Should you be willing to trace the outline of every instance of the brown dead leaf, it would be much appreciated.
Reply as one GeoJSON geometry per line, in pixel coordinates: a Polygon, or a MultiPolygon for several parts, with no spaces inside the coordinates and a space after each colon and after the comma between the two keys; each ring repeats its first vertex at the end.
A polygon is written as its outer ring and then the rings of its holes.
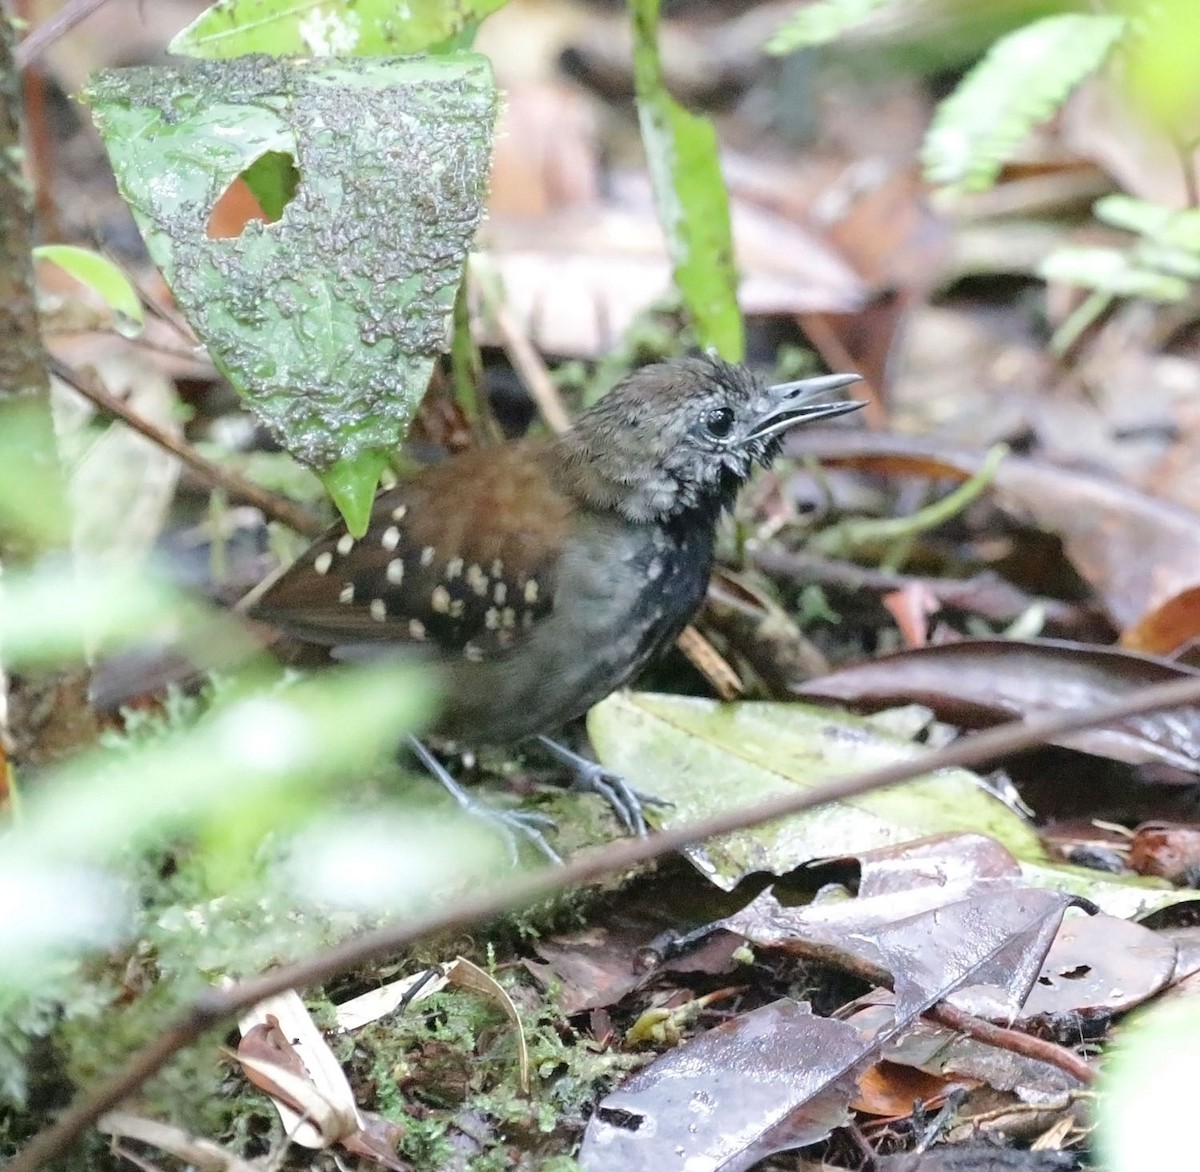
{"type": "MultiPolygon", "coordinates": [[[[1051,711],[1078,711],[1108,703],[1142,687],[1199,674],[1196,670],[1118,649],[1050,640],[964,639],[956,642],[903,651],[843,668],[801,686],[795,693],[805,698],[835,700],[871,711],[913,701],[930,707],[944,721],[970,727],[984,727],[1051,711]]],[[[1051,741],[1056,744],[1135,765],[1157,762],[1193,773],[1200,772],[1200,712],[1190,708],[1136,717],[1051,741]]]]}
{"type": "Polygon", "coordinates": [[[1121,634],[1120,644],[1130,650],[1170,657],[1200,638],[1200,587],[1191,587],[1173,596],[1143,616],[1121,634]]]}
{"type": "Polygon", "coordinates": [[[1163,877],[1175,883],[1190,883],[1194,886],[1200,876],[1200,825],[1175,825],[1160,823],[1150,823],[1138,827],[1131,841],[1128,861],[1131,868],[1140,874],[1163,877]]]}
{"type": "Polygon", "coordinates": [[[956,1084],[955,1080],[928,1074],[915,1068],[884,1060],[876,1064],[863,1073],[858,1082],[858,1092],[851,1105],[856,1110],[870,1115],[896,1119],[909,1118],[917,1104],[936,1110],[945,1097],[947,1090],[956,1084]]]}

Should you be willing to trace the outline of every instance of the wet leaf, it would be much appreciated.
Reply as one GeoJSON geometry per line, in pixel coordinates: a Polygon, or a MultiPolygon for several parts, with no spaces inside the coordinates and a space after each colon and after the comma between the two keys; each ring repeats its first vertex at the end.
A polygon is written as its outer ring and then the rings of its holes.
{"type": "Polygon", "coordinates": [[[816,1142],[846,1120],[854,1084],[852,1074],[868,1049],[860,1033],[846,1023],[814,1016],[806,1005],[784,999],[767,1005],[705,1033],[668,1053],[600,1102],[585,1134],[578,1160],[585,1169],[680,1170],[701,1166],[714,1172],[734,1172],[751,1167],[770,1154],[816,1142]],[[808,1056],[806,1061],[796,1062],[797,1053],[808,1056]]]}
{"type": "Polygon", "coordinates": [[[418,54],[441,44],[500,7],[506,0],[459,0],[451,5],[443,0],[410,0],[400,8],[393,0],[358,0],[350,5],[340,0],[219,0],[173,38],[169,46],[169,53],[202,58],[228,58],[261,52],[281,57],[316,56],[396,56],[418,54]]]}
{"type": "MultiPolygon", "coordinates": [[[[1083,711],[1121,699],[1140,688],[1198,674],[1192,669],[1125,651],[1063,641],[980,639],[906,650],[843,668],[795,689],[799,696],[837,700],[868,709],[885,708],[904,701],[927,705],[944,721],[969,727],[982,727],[1051,712],[1083,711]]],[[[1053,743],[1132,764],[1158,762],[1200,773],[1200,712],[1190,708],[1132,717],[1120,722],[1055,739],[1053,743]]]]}
{"type": "MultiPolygon", "coordinates": [[[[589,713],[589,732],[600,759],[637,788],[675,803],[663,814],[663,825],[678,826],[730,807],[755,803],[780,793],[811,788],[833,778],[917,755],[919,747],[882,733],[867,721],[796,704],[752,703],[720,704],[702,699],[642,693],[612,695],[589,713]]],[[[951,831],[975,831],[996,838],[1021,858],[1040,858],[1042,853],[1035,833],[966,771],[950,769],[928,778],[807,812],[690,848],[688,855],[704,874],[728,891],[750,871],[782,874],[816,858],[838,856],[951,831]]]]}
{"type": "Polygon", "coordinates": [[[435,58],[307,63],[251,58],[170,68],[115,71],[99,76],[87,94],[111,157],[117,179],[150,249],[189,320],[248,404],[290,452],[317,470],[330,472],[333,489],[356,533],[364,524],[360,502],[372,495],[381,461],[398,447],[425,391],[435,358],[447,345],[450,315],[469,243],[480,219],[496,98],[488,63],[474,54],[435,58]],[[276,224],[252,221],[233,239],[209,239],[208,224],[214,205],[231,183],[266,155],[291,158],[299,183],[276,224]]]}
{"type": "Polygon", "coordinates": [[[1071,897],[1027,886],[1014,858],[989,839],[970,835],[943,837],[860,855],[862,874],[855,899],[825,898],[803,906],[782,906],[769,888],[721,925],[761,947],[775,947],[835,965],[895,990],[897,1013],[905,1019],[953,993],[957,1005],[965,987],[975,988],[975,1003],[1002,1014],[1015,1015],[1031,990],[1071,897]]]}
{"type": "MultiPolygon", "coordinates": [[[[1027,1030],[1070,1044],[1082,1036],[1092,1036],[1116,1015],[1128,1012],[1164,988],[1174,977],[1177,950],[1173,941],[1138,924],[1101,914],[1096,916],[1072,915],[1066,918],[1045,959],[1042,970],[1015,1022],[1027,1030]]],[[[959,1007],[974,1013],[969,1001],[954,999],[959,1007]]]]}

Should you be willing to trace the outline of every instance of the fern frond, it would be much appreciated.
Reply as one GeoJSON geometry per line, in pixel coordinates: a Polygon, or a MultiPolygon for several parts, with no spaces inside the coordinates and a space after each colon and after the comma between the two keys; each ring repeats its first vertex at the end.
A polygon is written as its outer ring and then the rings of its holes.
{"type": "Polygon", "coordinates": [[[1110,225],[1142,236],[1159,244],[1193,253],[1200,253],[1200,209],[1177,210],[1158,203],[1124,195],[1114,194],[1100,199],[1093,206],[1093,211],[1098,219],[1110,225]]]}
{"type": "Polygon", "coordinates": [[[800,10],[772,36],[765,46],[767,52],[776,55],[783,55],[801,48],[831,42],[845,32],[863,23],[878,10],[886,6],[903,4],[908,0],[822,0],[800,10]]]}
{"type": "Polygon", "coordinates": [[[923,155],[926,177],[933,183],[960,191],[974,191],[988,188],[1022,139],[1038,123],[1052,115],[1081,80],[1098,68],[1126,29],[1126,19],[1115,15],[1063,14],[1040,19],[999,39],[938,109],[925,141],[923,155]]]}
{"type": "Polygon", "coordinates": [[[1188,283],[1180,277],[1144,266],[1125,250],[1095,247],[1091,248],[1064,248],[1046,257],[1039,266],[1039,276],[1048,281],[1059,281],[1115,296],[1134,296],[1167,303],[1183,300],[1188,295],[1188,283]]]}

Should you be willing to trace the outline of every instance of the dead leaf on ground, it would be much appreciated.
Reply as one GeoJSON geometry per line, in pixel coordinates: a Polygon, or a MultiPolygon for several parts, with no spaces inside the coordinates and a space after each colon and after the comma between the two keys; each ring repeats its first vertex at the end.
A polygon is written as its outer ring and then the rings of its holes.
{"type": "MultiPolygon", "coordinates": [[[[699,698],[645,693],[616,693],[591,710],[587,719],[592,742],[601,761],[640,790],[671,801],[660,817],[664,826],[687,824],[723,810],[814,787],[834,777],[907,759],[923,751],[919,746],[889,734],[869,720],[796,704],[740,702],[726,705],[699,698]]],[[[686,855],[708,879],[729,891],[745,876],[756,871],[783,874],[817,858],[850,854],[942,833],[976,832],[996,838],[1024,860],[1044,857],[1035,831],[966,770],[946,769],[926,778],[811,810],[689,848],[686,855]]]]}
{"type": "Polygon", "coordinates": [[[1130,650],[1170,657],[1182,651],[1200,639],[1200,587],[1191,587],[1171,597],[1147,613],[1122,633],[1120,640],[1122,646],[1130,650]]]}
{"type": "MultiPolygon", "coordinates": [[[[1014,1023],[1019,1027],[1070,1045],[1082,1037],[1095,1037],[1114,1016],[1128,1011],[1166,987],[1174,977],[1177,950],[1173,941],[1138,924],[1101,914],[1093,915],[1067,915],[1047,955],[1041,971],[1014,1023]]],[[[953,999],[959,1008],[974,1012],[968,999],[953,999]]]]}
{"type": "Polygon", "coordinates": [[[958,1007],[980,1015],[1016,1014],[1032,988],[1071,896],[1025,885],[1016,861],[996,843],[980,835],[954,835],[860,855],[862,874],[856,899],[832,898],[797,907],[783,906],[769,888],[721,925],[761,947],[779,948],[831,964],[895,991],[898,1015],[907,1017],[950,995],[958,1007]],[[957,996],[965,987],[973,991],[970,1009],[957,996]]]}
{"type": "MultiPolygon", "coordinates": [[[[1077,573],[1095,589],[1118,628],[1129,627],[1173,596],[1200,583],[1200,515],[1112,480],[1082,472],[1012,455],[998,466],[988,497],[1017,521],[1058,536],[1077,573]]],[[[985,453],[950,449],[934,441],[878,432],[872,433],[832,428],[793,434],[787,444],[788,454],[816,456],[827,463],[852,466],[883,475],[914,475],[963,480],[979,473],[985,453]]]]}
{"type": "MultiPolygon", "coordinates": [[[[941,720],[975,729],[1052,712],[1086,711],[1118,700],[1141,688],[1199,674],[1193,669],[1119,649],[1049,640],[976,639],[906,650],[845,667],[796,688],[797,696],[841,701],[868,711],[910,701],[929,706],[941,720]]],[[[1200,710],[1190,708],[1127,718],[1120,722],[1053,739],[1052,743],[1135,765],[1156,762],[1200,774],[1200,710]]]]}
{"type": "Polygon", "coordinates": [[[701,1165],[712,1172],[734,1172],[750,1168],[770,1154],[814,1143],[848,1119],[848,1102],[854,1091],[853,1071],[864,1059],[864,1039],[851,1025],[812,1014],[807,1005],[787,1000],[773,1002],[706,1032],[666,1054],[602,1100],[588,1126],[578,1158],[585,1169],[602,1170],[620,1168],[625,1172],[682,1172],[701,1165]],[[807,1061],[795,1061],[798,1054],[808,1055],[807,1061]]]}
{"type": "MultiPolygon", "coordinates": [[[[542,352],[567,357],[597,358],[612,349],[640,315],[669,291],[672,272],[645,176],[625,181],[617,202],[567,205],[537,217],[494,215],[482,226],[479,245],[482,250],[472,267],[476,278],[500,285],[505,304],[519,326],[542,352]]],[[[790,314],[809,311],[848,312],[862,304],[864,283],[829,246],[807,230],[763,209],[734,201],[731,211],[735,248],[741,280],[738,297],[745,314],[790,314]]],[[[476,337],[495,341],[495,330],[483,319],[476,337]]]]}
{"type": "Polygon", "coordinates": [[[1160,876],[1176,883],[1188,883],[1194,887],[1200,877],[1200,825],[1173,825],[1161,823],[1150,823],[1138,827],[1131,840],[1128,860],[1129,866],[1139,874],[1160,876]]]}

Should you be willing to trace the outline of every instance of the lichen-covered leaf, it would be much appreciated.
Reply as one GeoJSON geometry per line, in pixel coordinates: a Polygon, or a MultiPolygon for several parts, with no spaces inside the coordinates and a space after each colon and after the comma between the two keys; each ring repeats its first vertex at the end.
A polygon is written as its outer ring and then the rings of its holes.
{"type": "MultiPolygon", "coordinates": [[[[193,327],[249,405],[291,453],[316,470],[360,468],[372,476],[399,443],[426,387],[435,356],[446,348],[450,314],[469,245],[482,213],[496,100],[489,64],[477,54],[396,61],[289,62],[259,57],[178,67],[112,71],[96,79],[88,94],[123,192],[151,251],[193,327]],[[294,160],[299,179],[276,224],[249,222],[234,238],[210,239],[206,228],[215,203],[236,178],[248,175],[266,191],[261,158],[272,160],[267,174],[281,174],[280,156],[294,160]]],[[[353,497],[369,496],[375,483],[351,486],[341,485],[353,497]]],[[[280,201],[287,187],[274,182],[269,188],[280,201]]]]}
{"type": "Polygon", "coordinates": [[[171,53],[202,58],[229,58],[265,52],[277,56],[398,56],[419,53],[440,45],[500,7],[506,0],[411,0],[401,7],[392,0],[358,0],[354,5],[341,0],[218,0],[171,40],[171,53]]]}
{"type": "Polygon", "coordinates": [[[738,304],[728,197],[720,167],[715,132],[709,120],[692,114],[673,100],[665,88],[657,45],[659,0],[632,0],[631,11],[634,28],[634,59],[639,119],[659,217],[666,238],[675,278],[702,346],[715,348],[726,360],[739,361],[744,357],[744,328],[738,304]]]}

